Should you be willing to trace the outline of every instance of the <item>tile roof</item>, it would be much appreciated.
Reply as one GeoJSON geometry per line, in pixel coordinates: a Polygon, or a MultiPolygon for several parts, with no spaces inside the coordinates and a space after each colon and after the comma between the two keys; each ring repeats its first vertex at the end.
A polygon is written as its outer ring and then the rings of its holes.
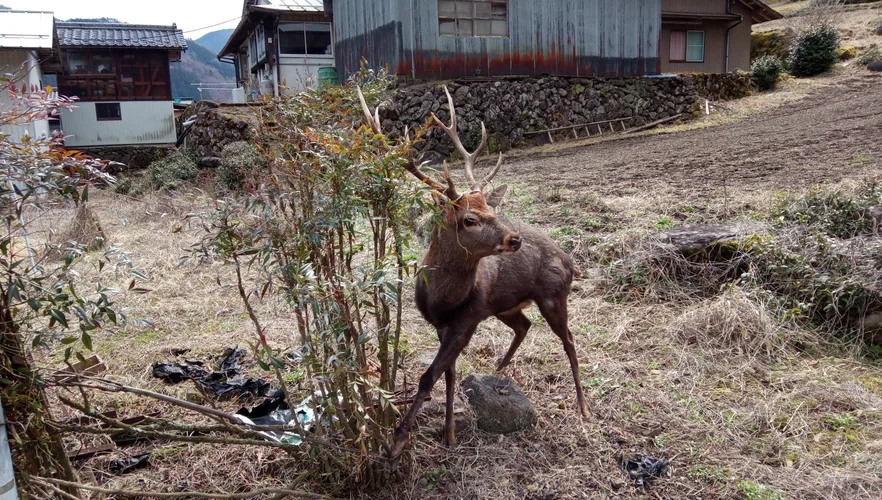
{"type": "Polygon", "coordinates": [[[132,48],[160,48],[186,50],[187,44],[182,31],[176,25],[168,26],[138,25],[119,23],[100,23],[56,22],[59,47],[109,47],[132,48]]]}

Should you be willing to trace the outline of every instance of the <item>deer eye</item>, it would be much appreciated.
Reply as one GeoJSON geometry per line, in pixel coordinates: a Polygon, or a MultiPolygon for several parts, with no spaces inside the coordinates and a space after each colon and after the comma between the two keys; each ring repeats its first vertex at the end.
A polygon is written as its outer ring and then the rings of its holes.
{"type": "Polygon", "coordinates": [[[466,217],[464,220],[464,224],[468,227],[470,227],[474,226],[479,222],[474,218],[470,217],[466,217]]]}

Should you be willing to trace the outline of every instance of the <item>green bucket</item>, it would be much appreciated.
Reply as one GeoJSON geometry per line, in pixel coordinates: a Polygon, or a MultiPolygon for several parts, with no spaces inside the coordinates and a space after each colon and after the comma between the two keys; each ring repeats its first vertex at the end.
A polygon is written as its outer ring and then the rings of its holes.
{"type": "Polygon", "coordinates": [[[320,88],[326,85],[335,85],[338,83],[338,79],[337,72],[335,67],[322,67],[318,69],[319,88],[320,88]]]}

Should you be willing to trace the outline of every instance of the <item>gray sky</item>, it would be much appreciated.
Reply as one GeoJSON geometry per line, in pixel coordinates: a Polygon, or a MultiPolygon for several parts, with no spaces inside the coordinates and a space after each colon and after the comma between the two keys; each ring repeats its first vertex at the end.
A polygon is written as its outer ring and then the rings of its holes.
{"type": "Polygon", "coordinates": [[[169,25],[175,23],[184,31],[186,37],[196,39],[209,32],[220,29],[235,27],[238,22],[243,4],[243,0],[148,0],[144,1],[130,0],[0,0],[0,5],[21,10],[44,10],[54,12],[56,18],[63,20],[76,17],[94,18],[103,17],[112,17],[128,23],[169,25]],[[201,29],[219,23],[224,23],[217,26],[201,29]]]}

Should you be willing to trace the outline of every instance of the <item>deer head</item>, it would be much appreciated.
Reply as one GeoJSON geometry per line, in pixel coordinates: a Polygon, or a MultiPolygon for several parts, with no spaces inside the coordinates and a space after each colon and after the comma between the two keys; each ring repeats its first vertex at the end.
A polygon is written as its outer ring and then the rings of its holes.
{"type": "MultiPolygon", "coordinates": [[[[444,225],[436,228],[433,244],[448,240],[456,243],[447,246],[454,251],[463,253],[462,258],[477,259],[495,254],[517,251],[521,245],[520,235],[497,217],[496,210],[503,198],[508,186],[504,186],[485,192],[485,189],[500,170],[504,156],[500,154],[495,167],[481,181],[475,181],[474,168],[479,155],[488,142],[485,124],[481,123],[482,134],[481,143],[474,152],[469,152],[462,143],[457,133],[457,119],[453,99],[445,85],[444,90],[448,100],[451,122],[449,126],[445,124],[433,113],[432,118],[450,138],[464,160],[465,174],[470,186],[466,194],[459,194],[449,173],[448,164],[444,161],[445,186],[435,181],[418,167],[412,158],[408,158],[405,168],[422,182],[431,187],[436,197],[443,202],[445,213],[444,225]]],[[[379,108],[372,114],[359,87],[358,93],[363,112],[369,125],[376,134],[383,134],[379,115],[379,108]]]]}

